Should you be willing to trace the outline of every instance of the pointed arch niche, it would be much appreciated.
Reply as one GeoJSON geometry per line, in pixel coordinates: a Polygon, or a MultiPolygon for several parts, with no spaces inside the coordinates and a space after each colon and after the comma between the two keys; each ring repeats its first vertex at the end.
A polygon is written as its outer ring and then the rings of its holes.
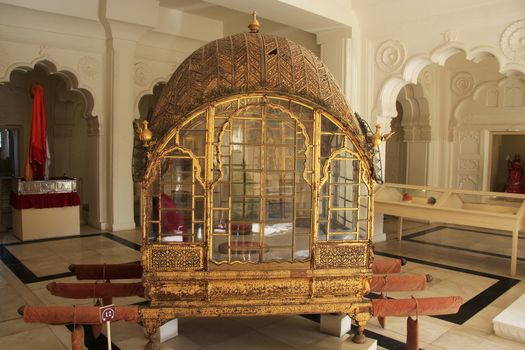
{"type": "MultiPolygon", "coordinates": [[[[51,155],[50,177],[68,176],[77,178],[78,182],[77,186],[81,200],[81,224],[91,223],[95,225],[96,213],[99,207],[97,194],[98,180],[98,144],[99,128],[98,117],[92,115],[94,100],[91,92],[78,87],[78,78],[69,71],[59,71],[51,61],[43,60],[32,66],[19,66],[12,70],[7,81],[0,83],[0,128],[8,133],[12,129],[10,144],[12,153],[3,155],[12,158],[8,170],[2,172],[6,183],[2,187],[2,199],[9,196],[10,185],[7,183],[11,176],[23,176],[31,129],[32,111],[33,102],[30,93],[30,88],[35,82],[43,86],[46,112],[48,141],[51,155]]],[[[10,212],[9,200],[2,200],[2,213],[10,212]]]]}
{"type": "Polygon", "coordinates": [[[390,129],[395,132],[392,139],[386,144],[385,175],[386,182],[403,183],[419,185],[427,185],[428,179],[429,145],[431,138],[431,131],[428,101],[423,92],[423,88],[418,84],[408,84],[403,87],[399,93],[396,103],[397,116],[391,120],[390,129]]]}

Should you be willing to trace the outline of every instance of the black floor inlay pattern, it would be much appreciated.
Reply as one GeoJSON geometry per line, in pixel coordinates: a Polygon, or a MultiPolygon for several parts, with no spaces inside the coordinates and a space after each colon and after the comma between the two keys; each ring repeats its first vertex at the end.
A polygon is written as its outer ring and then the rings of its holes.
{"type": "MultiPolygon", "coordinates": [[[[369,330],[365,329],[365,336],[369,338],[377,340],[377,345],[386,349],[393,350],[406,350],[406,344],[402,342],[396,340],[382,335],[369,330]]],[[[320,314],[305,314],[301,316],[318,323],[320,323],[320,314]]],[[[351,342],[351,339],[346,340],[351,342]]]]}
{"type": "MultiPolygon", "coordinates": [[[[424,241],[416,239],[427,234],[435,232],[450,227],[444,226],[438,226],[428,229],[427,229],[403,236],[403,240],[433,246],[450,249],[473,253],[490,256],[509,259],[512,258],[508,255],[472,249],[467,248],[462,246],[461,247],[450,245],[443,244],[424,241]]],[[[457,230],[471,232],[475,232],[481,234],[497,236],[506,237],[510,238],[513,237],[509,234],[481,231],[465,228],[452,228],[457,230]]],[[[520,261],[525,261],[525,258],[516,257],[520,261]]],[[[518,239],[525,239],[523,236],[518,236],[518,239]]]]}
{"type": "MultiPolygon", "coordinates": [[[[464,303],[457,314],[452,315],[432,316],[433,317],[457,324],[462,324],[467,321],[472,317],[491,303],[518,283],[520,282],[520,280],[467,269],[443,264],[436,263],[408,257],[404,257],[410,262],[446,269],[493,279],[497,281],[491,286],[464,303]]],[[[384,252],[380,252],[376,251],[375,254],[387,257],[396,258],[401,258],[401,256],[384,252]]]]}
{"type": "Polygon", "coordinates": [[[58,279],[75,275],[71,272],[42,276],[37,276],[29,269],[14,255],[6,248],[10,246],[30,244],[60,240],[75,239],[81,239],[96,236],[102,236],[135,250],[140,251],[140,245],[134,243],[110,233],[99,233],[80,235],[65,237],[50,238],[35,240],[24,242],[19,242],[3,244],[0,245],[0,260],[25,284],[58,279]]]}

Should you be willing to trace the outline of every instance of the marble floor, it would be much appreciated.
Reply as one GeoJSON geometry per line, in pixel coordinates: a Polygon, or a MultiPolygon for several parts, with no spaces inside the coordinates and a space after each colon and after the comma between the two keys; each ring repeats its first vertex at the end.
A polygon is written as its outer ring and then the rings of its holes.
{"type": "MultiPolygon", "coordinates": [[[[403,256],[408,258],[408,264],[403,267],[403,273],[432,274],[434,278],[426,291],[406,293],[388,293],[391,298],[460,295],[464,303],[458,315],[438,317],[420,316],[420,349],[447,349],[499,349],[506,350],[525,349],[525,345],[501,339],[493,334],[491,319],[525,292],[525,259],[518,260],[518,274],[514,277],[509,276],[510,239],[505,232],[489,232],[470,228],[445,226],[406,221],[402,241],[395,240],[396,219],[387,218],[385,225],[388,241],[375,244],[376,256],[403,256]]],[[[37,348],[43,350],[69,349],[71,332],[67,327],[24,323],[16,311],[23,304],[37,305],[92,305],[93,299],[73,300],[53,297],[45,288],[50,281],[75,281],[67,267],[73,263],[112,263],[139,261],[139,231],[107,233],[83,226],[81,236],[22,243],[9,233],[0,234],[0,348],[13,350],[37,348]]],[[[313,350],[332,349],[348,350],[361,348],[351,342],[348,335],[339,338],[319,332],[319,317],[308,316],[179,319],[179,336],[162,344],[162,349],[280,349],[284,350],[303,349],[313,350]]],[[[367,336],[378,340],[379,349],[405,349],[406,318],[388,318],[385,329],[381,328],[375,318],[367,326],[367,336]]],[[[146,342],[140,326],[123,322],[117,322],[112,325],[113,349],[142,349],[146,342]]],[[[121,305],[143,302],[141,298],[121,298],[115,302],[121,305]]],[[[107,345],[102,341],[92,345],[89,349],[105,349],[107,345]]]]}

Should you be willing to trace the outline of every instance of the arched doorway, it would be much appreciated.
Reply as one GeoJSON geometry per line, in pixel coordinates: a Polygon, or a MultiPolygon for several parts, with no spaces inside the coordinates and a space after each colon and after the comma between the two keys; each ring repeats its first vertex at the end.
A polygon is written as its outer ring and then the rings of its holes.
{"type": "MultiPolygon", "coordinates": [[[[11,71],[8,81],[0,85],[0,125],[2,135],[7,135],[8,141],[13,147],[2,155],[11,158],[8,170],[1,172],[6,185],[2,187],[2,198],[8,197],[10,188],[7,184],[12,176],[21,176],[26,159],[31,129],[32,109],[32,100],[30,89],[33,84],[37,83],[43,86],[46,112],[48,142],[51,155],[50,177],[68,176],[77,178],[77,186],[81,200],[80,224],[95,223],[91,218],[95,218],[98,207],[97,187],[98,165],[98,118],[92,115],[94,101],[92,96],[87,90],[78,88],[78,81],[75,75],[67,71],[58,71],[52,62],[44,60],[36,63],[34,67],[20,66],[11,71]]],[[[2,212],[7,213],[6,218],[10,220],[9,200],[2,200],[2,212]]]]}

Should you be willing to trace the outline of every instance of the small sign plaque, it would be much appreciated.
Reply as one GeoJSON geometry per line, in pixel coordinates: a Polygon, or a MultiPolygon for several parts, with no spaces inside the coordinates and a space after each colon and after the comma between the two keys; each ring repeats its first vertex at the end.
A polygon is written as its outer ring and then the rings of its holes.
{"type": "Polygon", "coordinates": [[[116,314],[115,310],[115,306],[114,304],[110,304],[110,305],[103,306],[99,308],[100,321],[103,323],[109,322],[115,319],[116,314]]]}

